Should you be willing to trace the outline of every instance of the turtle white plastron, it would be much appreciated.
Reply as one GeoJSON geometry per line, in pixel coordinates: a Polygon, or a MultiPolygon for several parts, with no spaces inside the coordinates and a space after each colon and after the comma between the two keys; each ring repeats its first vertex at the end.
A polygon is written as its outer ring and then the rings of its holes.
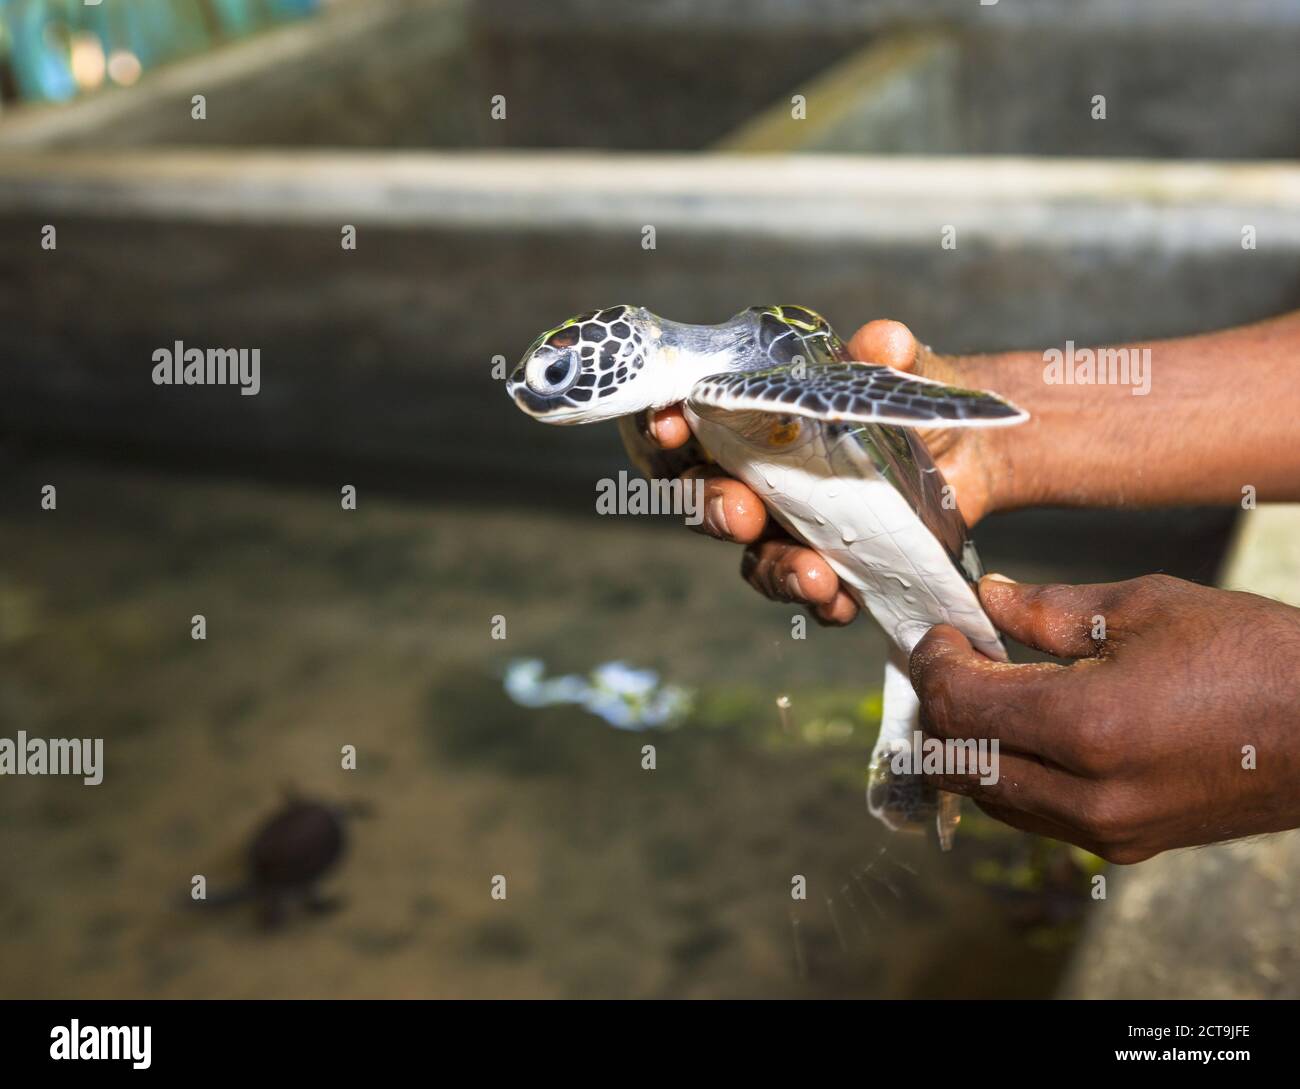
{"type": "Polygon", "coordinates": [[[675,475],[694,461],[710,460],[757,492],[784,529],[822,554],[848,590],[884,629],[892,648],[886,670],[881,731],[872,755],[867,791],[869,809],[893,828],[934,826],[945,849],[958,822],[958,798],[934,790],[920,774],[896,774],[891,757],[909,751],[919,727],[919,704],[908,677],[908,658],[917,641],[936,623],[952,624],[989,658],[1005,661],[1007,652],[973,589],[982,571],[955,503],[945,500],[945,481],[913,429],[1011,425],[1028,415],[992,393],[959,389],[870,362],[855,362],[824,318],[803,307],[754,307],[717,326],[674,323],[635,306],[617,306],[575,317],[543,335],[530,347],[506,384],[519,409],[546,423],[575,424],[617,418],[633,463],[649,476],[675,475]],[[681,401],[699,446],[667,454],[646,440],[640,419],[646,412],[681,401]]]}

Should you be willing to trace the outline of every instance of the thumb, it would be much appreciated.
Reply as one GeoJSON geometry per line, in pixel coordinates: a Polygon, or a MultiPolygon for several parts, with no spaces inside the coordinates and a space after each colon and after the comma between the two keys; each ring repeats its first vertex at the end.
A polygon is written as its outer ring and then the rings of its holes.
{"type": "Polygon", "coordinates": [[[922,704],[922,721],[927,731],[941,737],[989,736],[990,728],[1006,729],[1008,723],[1007,708],[1029,706],[1034,686],[1044,678],[1041,666],[1015,665],[993,661],[975,650],[965,635],[949,625],[936,625],[912,649],[909,665],[912,684],[922,704]]]}
{"type": "Polygon", "coordinates": [[[979,584],[980,600],[993,623],[1003,632],[1026,646],[1058,657],[1081,658],[1097,656],[1105,639],[1105,614],[1109,587],[1105,585],[1018,584],[997,573],[983,576],[979,584]]]}
{"type": "Polygon", "coordinates": [[[900,370],[909,371],[913,369],[917,358],[919,347],[915,337],[906,325],[898,321],[880,319],[869,322],[858,329],[847,345],[850,355],[856,360],[884,365],[900,370]]]}
{"type": "Polygon", "coordinates": [[[922,700],[936,705],[936,712],[940,718],[946,717],[954,702],[960,702],[959,694],[953,690],[964,686],[973,661],[981,658],[965,635],[950,625],[942,624],[932,627],[912,649],[909,660],[909,672],[913,687],[922,700]]]}

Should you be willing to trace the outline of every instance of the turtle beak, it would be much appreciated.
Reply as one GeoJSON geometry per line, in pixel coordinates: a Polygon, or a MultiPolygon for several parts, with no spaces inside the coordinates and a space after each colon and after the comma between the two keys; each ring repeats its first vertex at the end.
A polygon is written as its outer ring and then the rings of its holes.
{"type": "Polygon", "coordinates": [[[547,406],[547,401],[531,391],[525,382],[512,376],[506,383],[506,392],[520,409],[531,416],[537,417],[544,414],[547,406]]]}
{"type": "Polygon", "coordinates": [[[513,376],[506,382],[506,391],[520,410],[537,420],[550,424],[574,424],[582,421],[578,418],[584,415],[583,410],[554,398],[536,394],[522,378],[518,380],[513,376]]]}

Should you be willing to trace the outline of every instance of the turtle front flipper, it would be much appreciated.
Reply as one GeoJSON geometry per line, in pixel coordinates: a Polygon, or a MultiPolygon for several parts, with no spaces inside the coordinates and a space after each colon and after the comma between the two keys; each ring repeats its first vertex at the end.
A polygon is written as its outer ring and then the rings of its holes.
{"type": "Polygon", "coordinates": [[[751,410],[809,417],[831,422],[892,425],[907,427],[980,427],[1013,425],[1028,420],[1028,414],[992,392],[958,388],[878,364],[853,362],[801,363],[797,361],[760,370],[716,374],[699,381],[692,389],[688,403],[695,412],[751,410]]]}

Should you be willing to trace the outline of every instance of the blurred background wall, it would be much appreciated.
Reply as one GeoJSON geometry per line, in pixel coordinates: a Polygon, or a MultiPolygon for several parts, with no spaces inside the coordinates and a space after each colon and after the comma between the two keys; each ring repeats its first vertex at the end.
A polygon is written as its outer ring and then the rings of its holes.
{"type": "MultiPolygon", "coordinates": [[[[401,1],[335,5],[304,20],[305,5],[165,4],[168,20],[111,0],[72,22],[59,4],[9,4],[9,63],[71,64],[57,51],[79,34],[109,55],[137,20],[143,61],[189,55],[128,89],[107,85],[67,106],[12,109],[1,130],[0,215],[10,238],[34,237],[53,209],[69,220],[59,282],[40,276],[40,248],[6,246],[0,420],[18,434],[323,458],[339,452],[440,469],[468,458],[486,471],[504,448],[554,442],[495,407],[491,357],[515,358],[537,330],[598,300],[631,299],[686,320],[720,320],[751,298],[807,298],[844,329],[881,313],[903,318],[939,348],[962,351],[1172,335],[1273,314],[1295,300],[1295,189],[1288,169],[1187,167],[1186,160],[1280,159],[1294,153],[1299,105],[1290,64],[1300,38],[1293,6],[1185,4],[1163,16],[1121,5],[997,4],[671,5],[401,1]],[[195,342],[259,344],[268,363],[264,394],[250,404],[181,403],[127,375],[158,340],[160,311],[195,342]],[[1216,244],[1248,220],[1269,242],[1252,253],[1216,244]],[[964,230],[955,252],[933,242],[959,208],[964,230]],[[628,245],[651,220],[661,234],[653,254],[628,245]],[[345,253],[334,236],[354,220],[364,243],[345,253]],[[813,103],[804,120],[792,119],[789,98],[801,92],[813,103]],[[658,152],[652,164],[598,153],[611,150],[658,152]],[[1089,116],[1093,89],[1106,89],[1106,120],[1089,116]],[[807,151],[855,156],[827,162],[786,158],[807,151]],[[191,118],[191,94],[208,96],[206,119],[191,118]],[[1041,157],[982,165],[985,154],[1041,157]],[[492,95],[505,96],[507,117],[492,118],[492,95]],[[1056,157],[1088,157],[1088,170],[1056,157]]],[[[569,439],[570,457],[615,456],[608,435],[569,439]]],[[[505,478],[536,463],[511,456],[505,478]]]]}

